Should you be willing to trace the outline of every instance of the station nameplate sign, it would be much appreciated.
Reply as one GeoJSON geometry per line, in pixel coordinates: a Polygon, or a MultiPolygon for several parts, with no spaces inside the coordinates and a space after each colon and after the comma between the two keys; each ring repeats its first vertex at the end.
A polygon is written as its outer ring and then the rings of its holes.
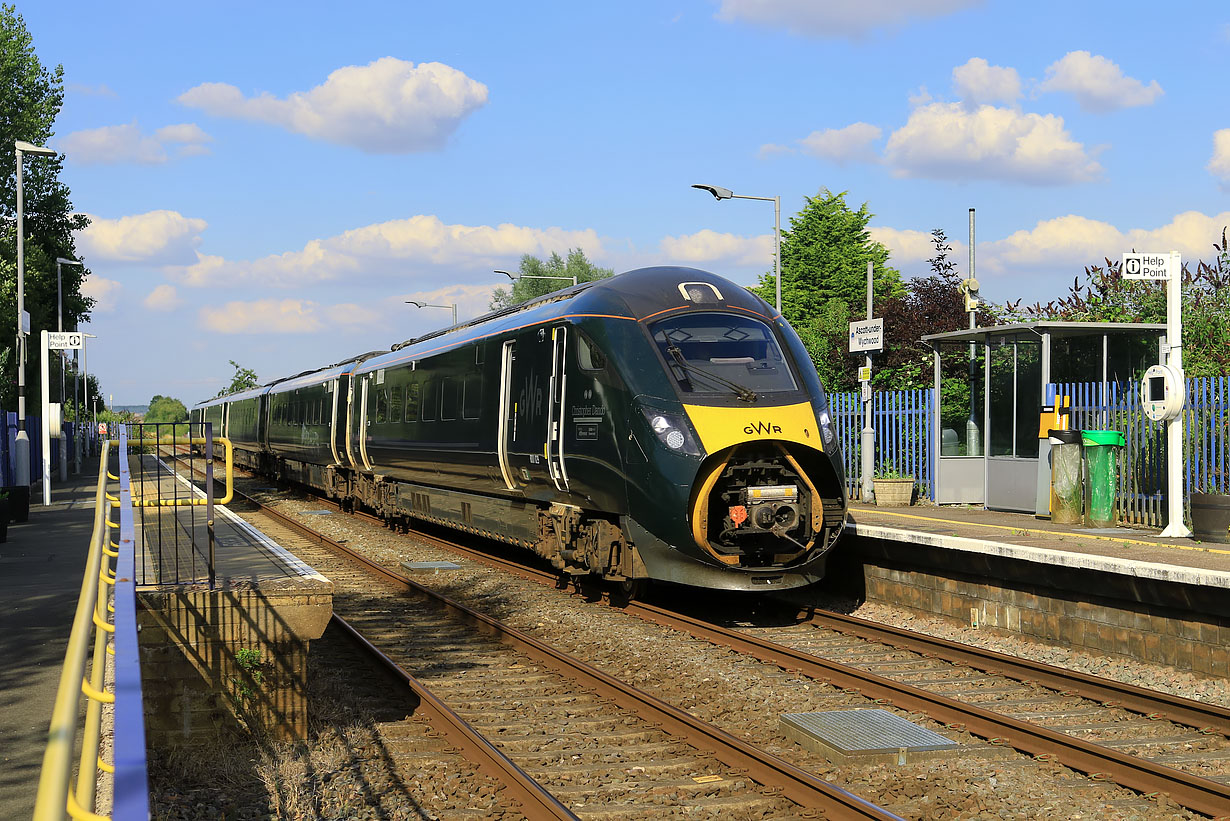
{"type": "Polygon", "coordinates": [[[878,352],[883,350],[883,318],[852,322],[849,324],[850,338],[849,353],[878,352]]]}

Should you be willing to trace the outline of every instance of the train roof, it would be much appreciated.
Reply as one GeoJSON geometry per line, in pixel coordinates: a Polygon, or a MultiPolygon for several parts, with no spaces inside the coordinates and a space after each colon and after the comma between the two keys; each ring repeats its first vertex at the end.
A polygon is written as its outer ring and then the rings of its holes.
{"type": "Polygon", "coordinates": [[[717,275],[699,269],[675,266],[658,266],[637,269],[608,278],[579,284],[518,305],[492,312],[469,321],[400,343],[389,352],[363,361],[353,371],[357,375],[440,352],[514,329],[567,317],[599,317],[617,320],[642,321],[673,310],[701,307],[749,312],[771,321],[779,315],[769,305],[745,288],[717,275]]]}

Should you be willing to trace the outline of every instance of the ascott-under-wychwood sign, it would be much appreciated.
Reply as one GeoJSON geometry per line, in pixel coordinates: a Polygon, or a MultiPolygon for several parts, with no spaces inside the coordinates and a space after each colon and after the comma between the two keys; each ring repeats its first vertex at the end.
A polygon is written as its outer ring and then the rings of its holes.
{"type": "Polygon", "coordinates": [[[849,353],[878,352],[883,350],[883,318],[873,319],[853,322],[849,323],[850,339],[849,353]]]}

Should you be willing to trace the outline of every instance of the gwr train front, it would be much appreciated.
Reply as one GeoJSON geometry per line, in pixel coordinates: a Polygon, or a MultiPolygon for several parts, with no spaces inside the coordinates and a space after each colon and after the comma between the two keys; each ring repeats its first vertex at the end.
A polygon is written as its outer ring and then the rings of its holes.
{"type": "Polygon", "coordinates": [[[640,315],[659,367],[646,369],[664,376],[664,386],[637,395],[641,428],[636,439],[650,443],[646,457],[662,481],[638,492],[630,470],[629,498],[632,539],[643,546],[646,536],[670,547],[640,550],[651,577],[707,587],[749,590],[782,589],[812,583],[824,577],[827,554],[844,528],[847,504],[842,460],[825,392],[804,346],[785,320],[762,300],[729,281],[695,269],[658,268],[653,279],[662,302],[678,307],[640,315]]]}

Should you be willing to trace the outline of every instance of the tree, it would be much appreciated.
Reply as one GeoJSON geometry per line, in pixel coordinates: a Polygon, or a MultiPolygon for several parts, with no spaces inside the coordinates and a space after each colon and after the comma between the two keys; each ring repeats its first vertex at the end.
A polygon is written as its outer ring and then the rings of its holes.
{"type": "MultiPolygon", "coordinates": [[[[799,333],[823,378],[829,372],[835,380],[830,389],[852,386],[856,361],[847,351],[848,322],[866,316],[866,272],[868,260],[873,264],[873,293],[878,300],[903,293],[899,272],[887,266],[889,252],[885,246],[871,239],[866,227],[872,217],[866,202],[855,212],[845,202],[846,192],[835,194],[823,188],[816,197],[808,197],[802,210],[790,220],[790,228],[782,233],[781,253],[783,314],[799,333]]],[[[772,304],[775,298],[776,284],[774,274],[765,274],[751,290],[772,304]]]]}
{"type": "MultiPolygon", "coordinates": [[[[1230,375],[1230,246],[1225,226],[1219,242],[1211,243],[1216,256],[1213,262],[1196,261],[1194,271],[1187,262],[1182,265],[1183,361],[1185,374],[1190,377],[1230,375]]],[[[1085,266],[1083,286],[1079,277],[1075,278],[1067,296],[1043,305],[1039,303],[1021,309],[1019,300],[1004,313],[1006,321],[1050,320],[1055,321],[1096,321],[1164,323],[1166,319],[1165,283],[1124,279],[1121,275],[1121,262],[1104,259],[1104,265],[1085,266]]]]}
{"type": "Polygon", "coordinates": [[[258,386],[259,382],[256,373],[252,370],[243,367],[233,360],[229,360],[229,364],[233,366],[235,370],[229,385],[220,390],[217,395],[219,397],[258,386]]]}
{"type": "Polygon", "coordinates": [[[148,410],[144,415],[143,421],[147,423],[171,423],[184,422],[188,420],[188,412],[183,402],[177,399],[156,394],[150,401],[148,410]]]}
{"type": "MultiPolygon", "coordinates": [[[[54,134],[53,125],[63,103],[63,66],[47,71],[35,53],[31,36],[12,5],[0,5],[0,145],[10,149],[0,151],[0,172],[5,180],[0,196],[0,215],[4,216],[0,249],[0,338],[8,338],[16,327],[16,159],[11,147],[17,139],[44,146],[54,134]]],[[[23,173],[23,200],[25,268],[24,302],[31,315],[31,339],[37,339],[41,329],[56,329],[57,299],[55,264],[56,257],[77,258],[72,233],[90,224],[85,216],[74,212],[68,188],[59,179],[63,157],[27,159],[23,173]]],[[[90,272],[82,266],[65,266],[62,270],[64,328],[74,328],[87,319],[94,300],[82,294],[79,287],[90,272]]],[[[13,408],[16,358],[11,356],[0,381],[0,403],[13,408]]],[[[38,396],[38,368],[31,369],[27,355],[28,395],[38,396]]],[[[58,383],[58,370],[52,377],[58,383]]]]}
{"type": "Polygon", "coordinates": [[[524,302],[550,293],[571,286],[570,278],[576,275],[578,283],[592,281],[609,277],[614,273],[612,269],[598,267],[588,260],[582,249],[569,249],[566,259],[553,252],[546,262],[528,254],[522,256],[519,267],[521,277],[557,277],[557,279],[517,279],[509,289],[496,288],[489,305],[492,310],[497,310],[524,302]]]}

